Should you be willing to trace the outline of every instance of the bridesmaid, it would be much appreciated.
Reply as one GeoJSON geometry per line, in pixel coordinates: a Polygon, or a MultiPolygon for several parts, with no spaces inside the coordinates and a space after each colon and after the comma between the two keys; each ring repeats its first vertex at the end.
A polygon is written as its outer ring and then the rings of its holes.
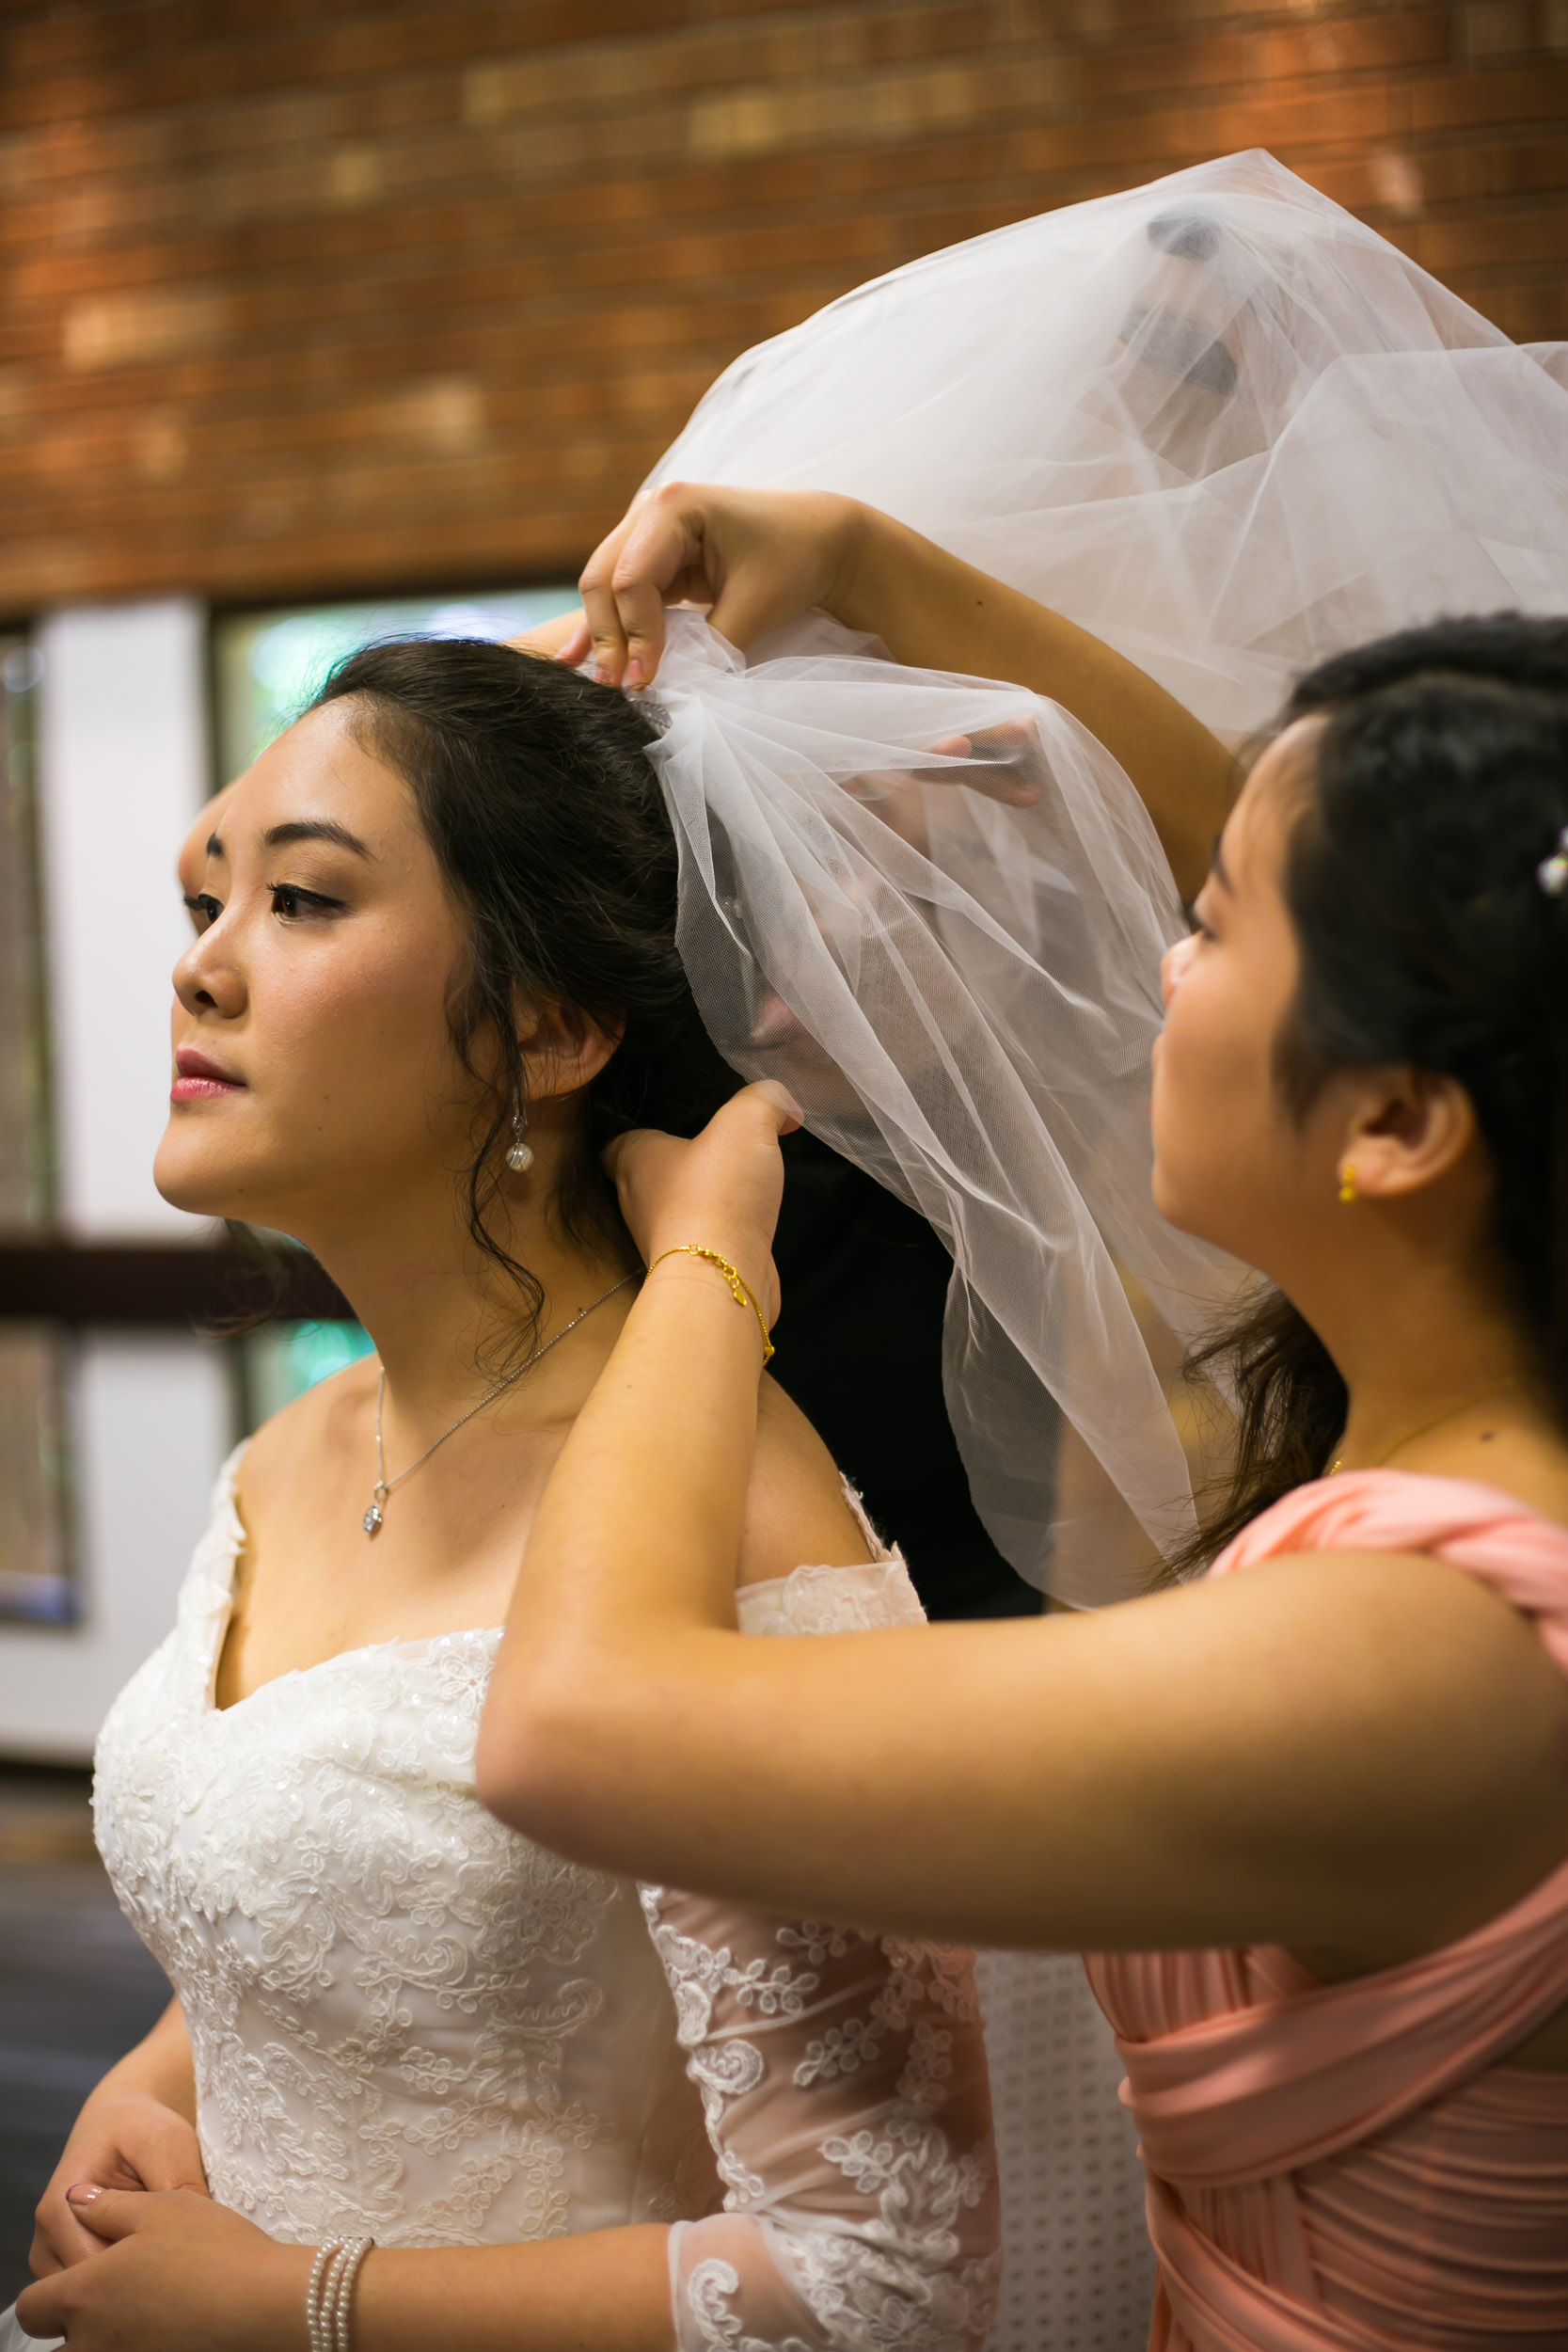
{"type": "MultiPolygon", "coordinates": [[[[481,1735],[480,1788],[501,1817],[573,1857],[766,1906],[990,1944],[1081,1949],[1122,2041],[1161,2273],[1151,2343],[1168,2352],[1387,2352],[1387,2346],[1561,2346],[1568,2319],[1568,622],[1506,616],[1433,624],[1333,659],[1301,680],[1226,822],[1186,939],[1167,956],[1152,1108],[1157,1205],[1175,1225],[1248,1259],[1268,1279],[1227,1347],[1243,1410],[1237,1470],[1209,1518],[1206,1577],[1096,1616],[868,1633],[831,1646],[736,1640],[730,1596],[755,1417],[758,1327],[708,1266],[681,1254],[656,1263],[543,1502],[481,1735]]],[[[674,489],[645,505],[586,580],[601,663],[657,660],[659,585],[702,564],[734,614],[769,569],[854,626],[868,581],[900,582],[904,659],[972,661],[979,630],[1006,642],[1007,675],[1045,686],[1025,602],[863,508],[823,553],[824,501],[674,489]]],[[[769,1246],[791,1104],[762,1086],[732,1101],[693,1145],[644,1135],[616,1148],[624,1207],[648,1262],[685,1243],[721,1251],[776,1307],[769,1246]]]]}

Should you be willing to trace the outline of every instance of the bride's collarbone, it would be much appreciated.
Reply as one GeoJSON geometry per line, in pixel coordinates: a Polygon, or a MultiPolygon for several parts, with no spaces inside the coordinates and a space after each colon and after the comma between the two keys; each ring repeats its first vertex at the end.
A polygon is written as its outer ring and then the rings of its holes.
{"type": "Polygon", "coordinates": [[[376,1480],[373,1429],[364,1400],[349,1394],[304,1397],[260,1431],[240,1464],[235,1501],[244,1538],[234,1565],[233,1599],[216,1676],[215,1703],[226,1708],[277,1677],[372,1645],[491,1628],[502,1624],[540,1495],[566,1434],[566,1427],[465,1431],[446,1461],[436,1455],[384,1501],[382,1523],[372,1535],[363,1523],[376,1480]]]}
{"type": "MultiPolygon", "coordinates": [[[[240,1465],[235,1499],[244,1539],[234,1565],[233,1598],[217,1662],[214,1703],[225,1709],[277,1677],[377,1644],[421,1641],[503,1624],[541,1496],[572,1426],[572,1414],[542,1423],[485,1417],[457,1436],[383,1499],[381,1525],[369,1535],[363,1522],[375,1487],[375,1371],[368,1361],[351,1367],[273,1417],[254,1438],[240,1465]]],[[[740,1584],[784,1576],[803,1562],[837,1566],[864,1561],[868,1545],[831,1456],[815,1430],[782,1391],[766,1381],[736,1577],[740,1584]]],[[[389,1457],[387,1471],[396,1481],[401,1464],[389,1457]]]]}

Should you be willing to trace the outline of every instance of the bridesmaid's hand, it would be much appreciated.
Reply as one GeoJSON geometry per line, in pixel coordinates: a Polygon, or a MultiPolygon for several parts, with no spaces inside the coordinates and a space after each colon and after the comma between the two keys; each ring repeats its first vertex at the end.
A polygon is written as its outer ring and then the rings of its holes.
{"type": "Polygon", "coordinates": [[[73,2352],[271,2352],[304,2342],[307,2295],[315,2249],[281,2245],[240,2216],[188,2189],[166,2194],[83,2189],[72,2200],[72,2209],[103,2243],[99,2255],[28,2288],[17,2301],[17,2318],[26,2333],[42,2338],[66,2336],[73,2352]]]}
{"type": "Polygon", "coordinates": [[[647,1265],[671,1248],[692,1243],[717,1251],[739,1268],[771,1326],[780,1309],[780,1288],[771,1252],[783,1190],[784,1168],[778,1138],[802,1124],[800,1107],[776,1080],[749,1085],[725,1104],[695,1139],[688,1141],[653,1130],[637,1130],[614,1139],[605,1152],[605,1164],[617,1187],[622,1213],[647,1265]]]}
{"type": "Polygon", "coordinates": [[[740,649],[810,608],[835,612],[852,579],[860,539],[876,519],[873,511],[851,500],[821,492],[771,492],[671,484],[640,500],[593,555],[578,582],[585,607],[578,628],[561,645],[556,659],[577,665],[593,654],[600,679],[633,690],[653,680],[664,650],[666,605],[684,601],[707,606],[712,628],[740,649]]]}
{"type": "Polygon", "coordinates": [[[102,2251],[102,2241],[88,2232],[68,2201],[67,2190],[80,2183],[113,2189],[167,2191],[186,2188],[205,2197],[206,2184],[197,2132],[185,2118],[151,2096],[130,2095],[88,2105],[71,2134],[38,2209],[28,2265],[34,2278],[41,2280],[102,2251]]]}
{"type": "Polygon", "coordinates": [[[575,639],[579,632],[584,615],[580,609],[569,612],[506,641],[509,646],[531,658],[556,660],[562,659],[563,647],[575,639]]]}

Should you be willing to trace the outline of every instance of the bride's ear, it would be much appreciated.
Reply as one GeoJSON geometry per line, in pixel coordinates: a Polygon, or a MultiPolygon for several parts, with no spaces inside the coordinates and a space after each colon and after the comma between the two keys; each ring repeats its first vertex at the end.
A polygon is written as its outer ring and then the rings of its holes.
{"type": "Polygon", "coordinates": [[[602,1025],[577,1006],[552,999],[525,1000],[518,995],[513,1004],[519,1047],[527,1066],[529,1101],[535,1104],[578,1092],[599,1075],[617,1051],[623,1033],[623,1026],[602,1025]]]}

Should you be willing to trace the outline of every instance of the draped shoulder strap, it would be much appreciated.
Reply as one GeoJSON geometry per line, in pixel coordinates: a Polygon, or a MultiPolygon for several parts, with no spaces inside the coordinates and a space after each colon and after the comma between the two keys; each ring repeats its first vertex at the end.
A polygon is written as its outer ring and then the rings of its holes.
{"type": "Polygon", "coordinates": [[[1535,1620],[1544,1645],[1560,1670],[1568,1676],[1568,1530],[1530,1510],[1511,1495],[1482,1484],[1380,1469],[1348,1472],[1299,1487],[1263,1513],[1217,1558],[1209,1573],[1225,1575],[1291,1552],[1340,1549],[1420,1551],[1474,1574],[1535,1620]]]}
{"type": "MultiPolygon", "coordinates": [[[[1204,1970],[1209,2016],[1147,2040],[1122,2042],[1131,2095],[1150,2169],[1170,2181],[1211,2187],[1260,2180],[1313,2163],[1364,2139],[1484,2069],[1568,2001],[1568,1862],[1515,1904],[1465,1937],[1411,1962],[1338,1985],[1309,1986],[1284,1952],[1180,1956],[1164,1965],[1204,1970]]],[[[1549,1652],[1568,1673],[1568,1533],[1497,1490],[1471,1483],[1376,1470],[1317,1482],[1290,1495],[1259,1518],[1215,1563],[1212,1574],[1227,1574],[1297,1550],[1392,1549],[1424,1551],[1482,1578],[1535,1620],[1549,1652]]],[[[1123,1963],[1101,1960],[1113,2013],[1119,2007],[1112,1982],[1123,1963]]]]}

